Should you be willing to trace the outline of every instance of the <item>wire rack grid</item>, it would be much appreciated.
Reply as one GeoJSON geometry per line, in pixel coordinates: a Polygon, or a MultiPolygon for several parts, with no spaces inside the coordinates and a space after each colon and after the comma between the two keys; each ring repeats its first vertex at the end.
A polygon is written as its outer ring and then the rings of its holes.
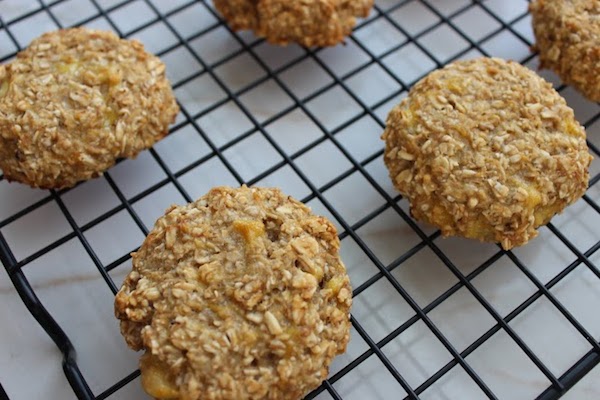
{"type": "MultiPolygon", "coordinates": [[[[138,39],[164,60],[182,110],[168,137],[134,160],[123,161],[99,178],[62,192],[33,190],[0,179],[0,257],[23,302],[64,354],[63,369],[78,399],[146,399],[140,388],[136,354],[126,349],[112,313],[112,298],[131,266],[130,257],[156,219],[169,204],[190,202],[215,185],[279,186],[337,224],[342,242],[342,254],[353,284],[352,337],[347,353],[334,360],[328,380],[306,398],[329,399],[558,398],[600,361],[600,322],[595,314],[600,295],[600,274],[597,250],[600,246],[600,164],[593,161],[589,188],[584,198],[540,230],[540,236],[525,247],[506,252],[497,246],[458,239],[441,239],[438,231],[410,219],[407,202],[394,191],[382,161],[383,145],[379,138],[388,112],[417,80],[450,61],[482,55],[510,58],[536,69],[538,59],[528,50],[533,41],[526,0],[377,0],[371,16],[360,23],[344,45],[327,49],[271,46],[249,33],[236,33],[223,24],[210,1],[114,0],[5,1],[0,2],[0,62],[7,62],[33,38],[51,29],[82,25],[115,31],[122,37],[138,39]]],[[[588,133],[588,143],[595,158],[599,157],[600,108],[561,84],[552,73],[542,72],[569,101],[588,133]]]]}

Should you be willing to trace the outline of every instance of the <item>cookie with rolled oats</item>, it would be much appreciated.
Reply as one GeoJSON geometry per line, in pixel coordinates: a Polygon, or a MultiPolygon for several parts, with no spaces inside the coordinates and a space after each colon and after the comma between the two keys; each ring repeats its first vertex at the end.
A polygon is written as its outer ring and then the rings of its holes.
{"type": "Polygon", "coordinates": [[[0,166],[6,179],[26,183],[33,187],[58,189],[73,186],[77,183],[97,176],[109,168],[120,158],[133,157],[166,135],[179,110],[170,85],[165,76],[165,65],[156,57],[146,52],[142,44],[133,40],[124,40],[112,33],[82,28],[74,28],[49,32],[36,39],[11,62],[0,67],[0,166]]]}
{"type": "Polygon", "coordinates": [[[564,82],[573,86],[589,99],[596,102],[600,102],[600,0],[534,0],[529,7],[532,17],[532,23],[536,41],[534,49],[539,52],[540,67],[554,70],[564,82]]]}
{"type": "Polygon", "coordinates": [[[264,37],[269,43],[285,45],[293,41],[307,47],[316,46],[333,46],[341,42],[350,34],[356,23],[356,18],[367,17],[373,5],[373,0],[215,0],[214,5],[234,30],[253,30],[257,36],[264,37]]]}
{"type": "Polygon", "coordinates": [[[407,97],[391,111],[382,137],[385,141],[385,163],[395,186],[409,201],[412,216],[439,227],[444,236],[456,235],[488,242],[499,242],[505,250],[522,245],[538,235],[536,228],[549,222],[551,218],[583,195],[587,188],[591,160],[583,127],[575,120],[573,111],[551,85],[532,71],[517,63],[494,58],[480,58],[473,60],[456,62],[433,72],[414,85],[407,97]]]}
{"type": "Polygon", "coordinates": [[[156,399],[299,399],[318,386],[326,378],[331,360],[344,351],[349,340],[351,295],[349,279],[339,255],[340,242],[335,228],[326,218],[314,215],[308,207],[275,189],[243,187],[239,188],[219,187],[189,205],[171,208],[158,220],[141,247],[133,256],[133,267],[115,298],[115,312],[121,323],[121,331],[131,349],[144,350],[140,365],[143,388],[156,399]]]}

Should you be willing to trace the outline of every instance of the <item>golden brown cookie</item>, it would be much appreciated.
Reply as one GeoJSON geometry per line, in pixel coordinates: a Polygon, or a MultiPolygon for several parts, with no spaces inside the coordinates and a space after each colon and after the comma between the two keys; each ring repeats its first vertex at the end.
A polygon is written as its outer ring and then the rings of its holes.
{"type": "Polygon", "coordinates": [[[532,71],[517,63],[493,58],[481,58],[468,61],[459,61],[433,72],[416,84],[405,99],[389,113],[383,138],[386,143],[384,159],[396,188],[409,200],[413,217],[439,227],[444,235],[455,235],[492,242],[499,242],[506,249],[522,245],[537,235],[536,229],[583,195],[588,185],[588,168],[592,158],[588,151],[584,129],[574,118],[573,111],[551,85],[532,71]]]}
{"type": "Polygon", "coordinates": [[[299,399],[320,384],[327,377],[329,364],[336,355],[344,352],[349,338],[350,323],[351,289],[345,268],[339,257],[339,241],[335,228],[326,218],[313,215],[308,207],[275,189],[243,187],[239,188],[218,187],[188,206],[170,208],[157,222],[138,252],[133,255],[133,270],[127,277],[115,299],[115,314],[121,321],[121,330],[130,348],[146,351],[140,363],[143,386],[150,395],[159,399],[299,399]]]}
{"type": "Polygon", "coordinates": [[[168,133],[168,125],[174,121],[179,109],[165,75],[165,66],[158,58],[145,52],[143,45],[136,41],[122,40],[113,33],[79,28],[74,28],[47,33],[36,39],[10,63],[0,66],[0,167],[9,181],[17,181],[41,188],[64,188],[99,175],[114,164],[118,158],[134,157],[142,150],[148,148],[168,133]]]}
{"type": "Polygon", "coordinates": [[[600,0],[534,0],[530,5],[533,27],[536,39],[535,50],[539,51],[540,67],[554,70],[564,82],[572,85],[589,99],[596,102],[600,101],[600,0]]]}
{"type": "Polygon", "coordinates": [[[373,0],[214,0],[214,4],[217,9],[224,17],[234,30],[253,30],[257,36],[263,37],[271,43],[285,45],[291,42],[296,42],[306,47],[317,46],[333,46],[343,41],[346,36],[350,34],[356,22],[356,17],[367,17],[373,5],[373,0]]]}

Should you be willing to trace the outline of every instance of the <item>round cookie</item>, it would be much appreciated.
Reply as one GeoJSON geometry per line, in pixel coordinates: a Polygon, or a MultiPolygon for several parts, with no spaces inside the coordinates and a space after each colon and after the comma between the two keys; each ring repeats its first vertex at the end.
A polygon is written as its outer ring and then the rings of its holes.
{"type": "Polygon", "coordinates": [[[10,63],[0,66],[0,167],[8,181],[17,181],[41,188],[64,188],[99,175],[114,164],[118,158],[134,157],[142,150],[148,148],[168,133],[168,125],[173,122],[179,110],[165,75],[165,66],[158,58],[147,53],[140,42],[121,39],[113,33],[79,28],[74,28],[49,32],[36,39],[10,63]]]}
{"type": "Polygon", "coordinates": [[[292,41],[307,47],[316,46],[333,46],[343,41],[346,36],[350,34],[356,22],[357,17],[367,17],[373,5],[373,0],[214,0],[214,4],[217,9],[224,17],[234,30],[253,30],[257,36],[264,37],[269,43],[285,45],[292,41]]]}
{"type": "Polygon", "coordinates": [[[275,189],[243,187],[239,188],[218,187],[189,205],[171,208],[159,219],[141,247],[133,256],[133,268],[115,299],[115,314],[121,321],[121,331],[131,349],[146,350],[140,364],[144,389],[156,399],[299,399],[320,384],[327,377],[329,364],[336,355],[344,352],[349,339],[351,292],[348,275],[339,257],[339,241],[335,228],[326,218],[313,215],[308,207],[275,189]]]}
{"type": "Polygon", "coordinates": [[[596,102],[600,101],[600,2],[596,0],[534,0],[530,5],[533,27],[536,39],[535,50],[539,51],[540,67],[554,70],[564,82],[572,85],[589,99],[596,102]]]}
{"type": "Polygon", "coordinates": [[[588,184],[588,168],[592,159],[587,148],[585,130],[576,121],[572,110],[550,84],[533,72],[517,63],[493,58],[482,58],[456,62],[432,73],[414,85],[408,96],[390,112],[382,138],[386,141],[384,159],[395,187],[410,201],[411,215],[439,227],[445,236],[455,235],[492,242],[500,242],[504,249],[522,245],[537,235],[536,229],[583,195],[588,184]]]}

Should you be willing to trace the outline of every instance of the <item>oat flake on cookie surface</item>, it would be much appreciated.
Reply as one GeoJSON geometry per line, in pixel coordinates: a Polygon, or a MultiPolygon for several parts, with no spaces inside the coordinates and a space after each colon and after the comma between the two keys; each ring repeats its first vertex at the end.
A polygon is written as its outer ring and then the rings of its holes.
{"type": "Polygon", "coordinates": [[[49,32],[36,39],[10,63],[0,66],[0,168],[8,180],[17,181],[41,188],[62,188],[74,186],[77,182],[96,177],[115,163],[118,158],[133,157],[167,134],[169,124],[173,122],[179,110],[165,75],[165,65],[156,57],[147,53],[140,42],[121,39],[113,33],[82,28],[74,28],[49,32]]]}
{"type": "Polygon", "coordinates": [[[341,42],[350,34],[356,23],[356,18],[367,17],[373,5],[373,0],[214,0],[215,6],[232,28],[236,30],[253,30],[257,36],[264,37],[269,43],[285,45],[293,41],[307,47],[316,46],[333,46],[341,42]]]}
{"type": "Polygon", "coordinates": [[[308,207],[275,189],[243,187],[239,188],[219,187],[189,205],[170,208],[157,222],[138,252],[133,255],[133,268],[116,297],[115,312],[121,323],[121,330],[129,346],[136,350],[146,350],[140,364],[143,388],[156,399],[299,399],[318,386],[327,377],[329,364],[336,355],[344,352],[349,339],[351,295],[349,278],[339,256],[339,241],[335,228],[326,218],[313,215],[308,207]]]}
{"type": "Polygon", "coordinates": [[[535,50],[539,51],[540,67],[554,70],[564,82],[572,85],[589,99],[596,102],[600,102],[600,0],[536,0],[531,3],[529,8],[532,16],[532,24],[536,39],[535,50]]]}
{"type": "Polygon", "coordinates": [[[588,185],[588,170],[591,160],[583,127],[575,120],[573,111],[551,85],[532,71],[517,63],[494,58],[481,58],[473,60],[456,62],[431,73],[412,88],[408,96],[390,112],[383,138],[386,142],[384,159],[396,188],[409,200],[413,217],[439,227],[444,235],[455,235],[492,242],[499,242],[505,250],[524,244],[537,235],[536,229],[583,195],[588,185]]]}

